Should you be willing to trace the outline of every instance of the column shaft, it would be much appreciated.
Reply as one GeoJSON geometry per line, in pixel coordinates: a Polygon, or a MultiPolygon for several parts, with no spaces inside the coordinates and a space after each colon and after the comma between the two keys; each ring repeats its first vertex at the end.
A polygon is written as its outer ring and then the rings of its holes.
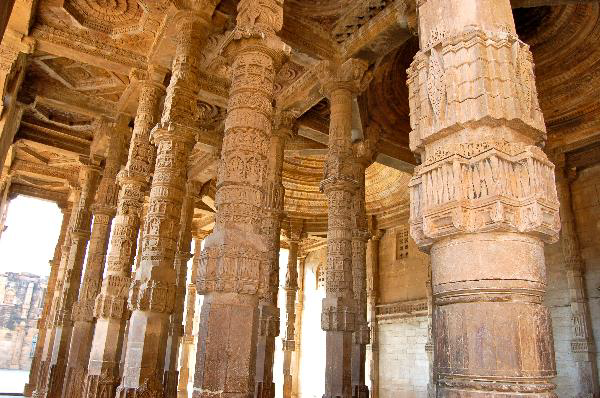
{"type": "Polygon", "coordinates": [[[306,254],[303,253],[297,257],[299,261],[298,268],[298,287],[296,297],[296,319],[294,331],[294,346],[293,365],[291,369],[292,379],[292,389],[291,396],[295,398],[298,397],[299,391],[299,374],[301,354],[300,348],[301,344],[302,326],[304,295],[304,284],[305,266],[306,254]]]}
{"type": "Polygon", "coordinates": [[[365,202],[365,174],[366,164],[357,160],[356,169],[358,186],[353,199],[353,218],[354,228],[352,236],[352,256],[353,290],[357,308],[356,327],[353,338],[352,357],[352,385],[354,398],[369,398],[369,390],[365,383],[366,347],[370,340],[370,331],[367,320],[366,252],[366,246],[369,234],[368,229],[365,202]]]}
{"type": "Polygon", "coordinates": [[[129,324],[123,377],[116,393],[121,397],[137,397],[146,394],[164,394],[163,380],[165,368],[165,358],[170,316],[174,309],[177,274],[174,265],[183,199],[186,189],[188,162],[197,131],[198,115],[202,118],[204,109],[199,109],[197,100],[202,52],[208,33],[214,5],[203,4],[202,12],[184,12],[177,15],[175,22],[178,28],[176,51],[172,66],[172,75],[166,96],[162,119],[152,132],[152,139],[157,148],[154,174],[150,191],[148,213],[144,222],[141,263],[137,270],[129,292],[129,308],[132,312],[129,324]]]}
{"type": "Polygon", "coordinates": [[[372,398],[379,398],[379,342],[377,312],[377,306],[379,295],[379,246],[380,240],[383,234],[382,230],[374,228],[371,233],[371,238],[368,243],[367,279],[368,313],[368,319],[371,333],[370,344],[371,355],[370,368],[371,391],[370,392],[372,398]]]}
{"type": "Polygon", "coordinates": [[[62,396],[71,339],[73,330],[72,311],[78,296],[82,275],[84,258],[90,234],[92,215],[91,209],[98,184],[100,173],[100,169],[97,164],[82,164],[80,174],[81,192],[78,203],[74,210],[75,216],[70,228],[71,240],[60,304],[57,308],[55,332],[47,397],[52,398],[58,398],[62,396]]]}
{"type": "Polygon", "coordinates": [[[152,69],[148,73],[157,72],[153,79],[146,76],[147,80],[141,82],[138,108],[135,120],[126,166],[118,175],[119,192],[112,236],[110,240],[110,249],[107,258],[107,271],[95,302],[94,313],[96,320],[88,367],[88,374],[85,384],[85,396],[91,398],[113,398],[119,381],[119,365],[123,347],[125,331],[129,314],[126,304],[131,277],[131,271],[136,251],[138,234],[140,227],[140,219],[145,193],[149,187],[154,159],[154,149],[149,140],[150,131],[158,119],[160,101],[164,93],[164,87],[155,81],[162,81],[162,74],[152,69]]]}
{"type": "Polygon", "coordinates": [[[326,273],[326,296],[323,302],[321,325],[326,334],[326,366],[324,398],[350,398],[352,394],[352,365],[351,367],[353,333],[356,329],[356,303],[353,292],[352,261],[353,197],[358,186],[353,169],[354,164],[351,141],[352,102],[354,93],[361,92],[367,67],[367,62],[351,59],[340,65],[327,62],[323,62],[320,78],[324,92],[329,99],[331,109],[328,151],[325,168],[325,178],[320,185],[328,200],[327,262],[326,273]]]}
{"type": "Polygon", "coordinates": [[[284,288],[286,292],[286,324],[285,335],[283,341],[283,352],[284,356],[283,361],[283,398],[291,398],[293,389],[293,379],[292,366],[293,354],[296,348],[295,338],[296,316],[296,299],[298,288],[298,249],[301,230],[295,229],[290,225],[289,238],[289,252],[286,277],[284,288]]]}
{"type": "Polygon", "coordinates": [[[565,161],[565,156],[561,155],[555,160],[556,166],[556,180],[560,201],[561,227],[561,245],[567,272],[567,280],[572,318],[572,330],[571,351],[575,360],[577,375],[577,389],[574,393],[576,398],[591,397],[597,397],[600,393],[596,360],[596,355],[585,283],[585,264],[581,256],[580,246],[576,228],[575,217],[572,206],[570,178],[575,176],[570,174],[565,161]]]}
{"type": "Polygon", "coordinates": [[[195,281],[197,277],[197,271],[198,259],[200,255],[202,240],[206,237],[204,232],[195,231],[194,234],[195,247],[190,282],[187,286],[187,294],[186,315],[184,329],[184,335],[182,339],[182,344],[180,366],[179,373],[178,398],[188,398],[188,385],[192,378],[190,378],[190,362],[194,347],[194,338],[193,331],[196,301],[196,290],[195,281]]]}
{"type": "Polygon", "coordinates": [[[50,309],[47,320],[47,329],[45,340],[40,342],[43,346],[42,358],[40,364],[40,369],[38,374],[37,383],[33,396],[37,398],[43,398],[47,395],[52,354],[53,353],[55,334],[57,325],[56,322],[60,303],[62,296],[68,258],[70,253],[71,237],[70,230],[76,215],[75,208],[78,204],[81,190],[72,186],[71,191],[73,198],[73,203],[66,232],[62,243],[53,297],[46,298],[51,302],[50,309]]]}
{"type": "Polygon", "coordinates": [[[171,315],[165,362],[165,372],[163,381],[166,398],[175,398],[177,395],[177,388],[179,376],[178,365],[180,343],[183,336],[183,314],[186,296],[187,276],[187,264],[191,256],[190,250],[191,246],[192,235],[191,231],[195,205],[199,189],[195,183],[188,181],[185,199],[184,197],[181,213],[180,229],[178,235],[177,250],[175,256],[174,266],[177,273],[174,311],[171,315]]]}
{"type": "Polygon", "coordinates": [[[205,248],[200,259],[197,287],[200,294],[205,294],[200,321],[194,389],[194,398],[211,398],[217,396],[250,397],[255,394],[255,384],[258,333],[274,328],[273,322],[259,325],[258,301],[260,297],[267,298],[271,289],[272,265],[267,259],[269,247],[263,228],[266,177],[272,126],[274,80],[285,46],[275,33],[281,29],[283,22],[282,2],[274,0],[241,0],[238,5],[237,24],[226,52],[233,60],[231,71],[232,78],[217,182],[216,205],[217,209],[215,226],[212,234],[205,240],[205,248]]]}
{"type": "Polygon", "coordinates": [[[409,100],[411,111],[410,146],[423,159],[410,183],[411,207],[411,234],[421,249],[430,252],[434,307],[433,324],[437,396],[470,398],[509,395],[513,397],[556,397],[552,378],[556,375],[550,313],[542,300],[546,290],[544,243],[557,241],[560,224],[553,166],[539,147],[546,138],[544,121],[538,102],[531,53],[527,45],[517,38],[510,0],[429,0],[418,3],[420,49],[408,71],[409,100]]]}
{"type": "MultiPolygon", "coordinates": [[[[78,300],[73,306],[72,318],[74,322],[67,367],[63,390],[63,396],[70,398],[78,398],[83,396],[86,377],[94,330],[94,311],[95,301],[101,286],[112,221],[116,211],[116,205],[118,190],[116,183],[116,176],[119,171],[124,148],[123,135],[125,126],[118,126],[111,135],[105,167],[92,210],[94,216],[84,276],[81,283],[78,300]]],[[[106,127],[110,129],[116,128],[111,125],[106,127]]]]}
{"type": "Polygon", "coordinates": [[[48,351],[46,344],[46,336],[50,328],[52,307],[54,293],[56,288],[61,255],[61,250],[68,228],[72,210],[71,205],[61,207],[63,215],[60,231],[53,258],[50,262],[51,268],[47,284],[42,313],[37,323],[38,331],[38,338],[35,351],[30,370],[29,380],[24,389],[24,396],[31,397],[37,385],[40,369],[44,360],[43,355],[44,351],[48,351]]]}

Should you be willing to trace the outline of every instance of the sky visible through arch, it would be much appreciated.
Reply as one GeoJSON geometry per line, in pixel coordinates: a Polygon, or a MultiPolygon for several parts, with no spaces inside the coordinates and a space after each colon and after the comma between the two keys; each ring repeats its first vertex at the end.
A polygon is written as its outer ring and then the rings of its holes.
{"type": "Polygon", "coordinates": [[[25,272],[45,276],[49,275],[50,269],[49,262],[52,258],[59,235],[62,219],[62,214],[56,203],[23,196],[19,196],[10,202],[6,223],[7,228],[0,238],[0,273],[11,272],[20,273],[25,272]]]}

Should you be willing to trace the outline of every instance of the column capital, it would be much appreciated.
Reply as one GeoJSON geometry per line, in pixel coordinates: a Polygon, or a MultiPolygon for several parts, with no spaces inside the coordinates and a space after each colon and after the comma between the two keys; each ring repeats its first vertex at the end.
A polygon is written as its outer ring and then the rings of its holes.
{"type": "Polygon", "coordinates": [[[273,135],[277,135],[285,140],[291,139],[293,137],[297,135],[298,129],[297,119],[300,115],[298,111],[292,110],[277,110],[274,117],[273,122],[273,135]]]}
{"type": "Polygon", "coordinates": [[[252,0],[242,0],[238,3],[237,10],[238,12],[236,20],[236,26],[234,30],[234,36],[236,39],[247,38],[263,38],[273,36],[283,28],[283,0],[264,0],[260,1],[252,0]]]}
{"type": "Polygon", "coordinates": [[[342,63],[327,60],[320,63],[316,69],[318,79],[321,85],[321,91],[324,96],[331,98],[332,93],[337,90],[344,89],[349,91],[355,95],[360,93],[368,87],[373,76],[371,71],[369,71],[369,65],[367,61],[354,58],[350,58],[342,63]]]}

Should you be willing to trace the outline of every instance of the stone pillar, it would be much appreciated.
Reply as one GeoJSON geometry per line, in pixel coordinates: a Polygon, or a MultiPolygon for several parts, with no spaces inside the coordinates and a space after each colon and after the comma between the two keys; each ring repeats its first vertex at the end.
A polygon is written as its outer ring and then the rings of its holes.
{"type": "Polygon", "coordinates": [[[92,215],[91,209],[99,180],[100,174],[99,159],[84,159],[80,171],[80,180],[81,192],[78,202],[73,211],[74,215],[69,230],[71,241],[69,248],[61,300],[56,312],[54,341],[51,361],[48,391],[48,398],[60,398],[62,395],[70,344],[74,325],[71,318],[73,307],[77,300],[82,276],[84,258],[90,234],[92,215]]]}
{"type": "Polygon", "coordinates": [[[290,226],[288,230],[289,254],[288,258],[286,278],[284,288],[286,292],[286,322],[285,335],[283,341],[283,352],[284,356],[283,361],[283,398],[291,398],[293,389],[293,380],[292,365],[293,355],[296,349],[295,339],[296,317],[296,299],[298,288],[298,253],[300,240],[302,236],[302,232],[303,226],[301,222],[290,221],[290,226]]]}
{"type": "Polygon", "coordinates": [[[95,302],[94,315],[96,322],[88,366],[88,374],[85,385],[85,396],[91,398],[113,398],[119,381],[119,365],[124,342],[125,331],[129,315],[126,303],[131,277],[131,271],[136,251],[138,234],[140,227],[140,219],[145,193],[149,189],[154,163],[154,149],[149,140],[150,129],[157,123],[161,98],[165,92],[162,83],[164,72],[151,68],[139,83],[140,89],[139,102],[129,149],[127,164],[117,175],[119,190],[116,213],[107,262],[107,271],[95,302]]]}
{"type": "Polygon", "coordinates": [[[199,75],[203,48],[209,31],[214,4],[206,2],[199,6],[201,12],[181,12],[175,18],[177,34],[176,50],[172,65],[172,76],[167,92],[161,121],[152,132],[152,139],[157,149],[154,175],[150,192],[148,212],[144,224],[141,262],[131,286],[128,304],[132,312],[129,324],[123,377],[116,393],[121,397],[139,397],[148,394],[164,394],[163,381],[165,366],[165,357],[170,315],[174,311],[175,297],[176,272],[174,265],[183,199],[186,188],[188,160],[198,132],[198,118],[204,118],[203,110],[198,108],[199,75]]]}
{"type": "Polygon", "coordinates": [[[436,387],[437,383],[435,378],[434,365],[434,355],[433,332],[433,313],[434,315],[433,306],[434,305],[433,298],[433,294],[431,276],[431,262],[428,261],[428,275],[426,283],[427,305],[428,320],[427,325],[427,341],[425,345],[425,351],[427,356],[429,368],[429,375],[427,387],[427,394],[428,398],[437,398],[436,387]]]}
{"type": "Polygon", "coordinates": [[[259,301],[259,325],[256,360],[256,375],[255,398],[273,398],[275,394],[275,386],[273,382],[273,369],[275,349],[275,338],[279,335],[280,316],[277,301],[279,286],[279,261],[281,226],[281,222],[283,215],[285,190],[282,183],[282,175],[285,141],[293,135],[295,115],[286,111],[277,113],[273,126],[268,155],[263,200],[263,207],[264,215],[262,225],[262,230],[267,248],[268,286],[259,301]]]}
{"type": "Polygon", "coordinates": [[[58,204],[63,214],[62,222],[58,239],[52,260],[50,260],[50,273],[48,278],[47,285],[42,312],[37,324],[38,332],[38,337],[36,346],[30,369],[29,379],[24,389],[24,396],[31,397],[37,385],[40,369],[42,364],[44,351],[48,351],[46,344],[46,336],[50,327],[53,298],[55,291],[60,263],[61,251],[66,236],[72,209],[71,204],[58,204]]]}
{"type": "Polygon", "coordinates": [[[0,181],[0,239],[2,235],[6,225],[6,219],[9,205],[10,201],[9,194],[12,180],[12,176],[9,174],[0,181]]]}
{"type": "Polygon", "coordinates": [[[263,229],[264,203],[278,203],[267,197],[277,191],[265,192],[272,124],[274,77],[288,47],[275,35],[283,26],[283,10],[281,0],[241,0],[238,5],[237,24],[225,53],[233,59],[231,70],[231,85],[217,183],[216,204],[217,210],[214,231],[205,241],[205,248],[200,258],[197,283],[198,292],[205,295],[201,313],[197,352],[196,371],[193,397],[198,398],[221,396],[248,397],[254,395],[257,354],[257,334],[276,325],[259,324],[258,297],[268,297],[272,278],[271,265],[268,259],[269,246],[263,229]]]}
{"type": "Polygon", "coordinates": [[[304,287],[305,264],[306,254],[302,252],[297,256],[298,262],[298,285],[296,297],[296,306],[295,313],[296,315],[294,331],[294,354],[292,358],[293,361],[291,370],[292,380],[292,389],[291,396],[294,398],[298,397],[299,387],[299,382],[300,356],[301,352],[300,349],[301,341],[302,323],[303,309],[304,287]]]}
{"type": "Polygon", "coordinates": [[[321,183],[321,190],[328,198],[328,233],[326,279],[326,296],[323,302],[321,322],[322,328],[326,333],[326,369],[324,398],[348,398],[352,396],[352,369],[351,365],[353,334],[356,329],[356,308],[353,291],[352,263],[353,199],[358,186],[354,172],[354,162],[351,137],[352,103],[353,97],[367,86],[370,75],[365,73],[368,66],[366,62],[355,59],[350,59],[340,65],[324,61],[319,76],[323,92],[329,99],[331,110],[328,151],[324,179],[321,183]]]}
{"type": "Polygon", "coordinates": [[[370,229],[371,237],[367,244],[367,290],[368,312],[368,320],[371,334],[370,339],[370,351],[371,355],[370,368],[370,373],[371,389],[370,394],[372,398],[379,398],[379,341],[378,334],[377,305],[379,297],[379,243],[384,231],[380,229],[377,229],[375,216],[371,217],[370,229]]]}
{"type": "Polygon", "coordinates": [[[200,189],[197,183],[188,180],[185,196],[182,207],[180,220],[180,227],[178,235],[177,248],[174,264],[177,275],[176,280],[175,307],[170,320],[169,334],[167,340],[167,347],[165,359],[165,371],[163,381],[166,398],[173,398],[177,397],[177,389],[179,376],[178,365],[180,343],[183,336],[183,315],[186,297],[187,275],[187,263],[191,257],[192,223],[195,205],[200,189]]]}
{"type": "Polygon", "coordinates": [[[83,386],[85,382],[95,325],[94,312],[95,300],[100,291],[102,281],[112,222],[116,212],[116,205],[118,190],[116,183],[116,177],[119,172],[124,148],[124,135],[128,120],[124,117],[121,122],[126,125],[107,125],[108,121],[103,121],[105,129],[111,129],[110,139],[104,171],[99,185],[94,204],[92,208],[93,222],[84,276],[81,283],[78,300],[73,306],[72,319],[74,323],[63,390],[63,396],[71,398],[78,398],[83,396],[83,386]]]}
{"type": "Polygon", "coordinates": [[[358,158],[355,164],[356,181],[358,182],[358,189],[354,192],[353,203],[353,220],[354,228],[352,232],[352,266],[354,299],[356,300],[356,329],[353,336],[352,359],[352,389],[354,398],[369,398],[369,390],[365,383],[366,347],[370,342],[370,330],[368,325],[367,312],[366,247],[369,236],[365,203],[365,170],[369,163],[366,158],[358,158]]]}
{"type": "Polygon", "coordinates": [[[564,154],[560,154],[553,159],[556,165],[556,182],[560,199],[561,233],[560,237],[562,250],[567,272],[567,280],[572,317],[572,331],[571,350],[576,366],[578,380],[576,384],[578,390],[573,392],[575,398],[596,397],[600,396],[596,359],[596,353],[586,291],[585,276],[585,264],[581,256],[579,240],[576,228],[575,217],[572,206],[570,182],[576,178],[576,171],[568,169],[564,154]]]}
{"type": "Polygon", "coordinates": [[[410,233],[420,248],[431,253],[434,317],[435,370],[438,397],[485,397],[507,395],[511,397],[555,397],[553,379],[556,374],[550,313],[543,302],[546,286],[544,244],[557,241],[560,224],[553,165],[540,148],[546,137],[544,121],[538,102],[531,53],[527,45],[517,38],[510,0],[429,0],[418,2],[420,49],[408,71],[409,100],[411,121],[410,147],[422,159],[410,183],[411,206],[410,233]]]}
{"type": "Polygon", "coordinates": [[[180,364],[179,374],[178,395],[179,398],[188,398],[188,385],[191,380],[190,375],[190,362],[194,348],[194,337],[193,332],[196,301],[196,287],[194,282],[197,278],[197,271],[198,261],[201,251],[201,245],[203,240],[207,235],[206,231],[196,229],[193,232],[195,245],[194,252],[194,260],[192,266],[190,282],[187,286],[187,298],[186,313],[184,331],[184,335],[182,339],[182,344],[180,364]]]}
{"type": "Polygon", "coordinates": [[[32,396],[38,398],[42,398],[46,397],[48,389],[49,375],[50,368],[57,323],[56,325],[57,316],[63,291],[64,281],[66,274],[66,268],[70,251],[71,241],[70,227],[73,225],[76,212],[72,210],[78,205],[81,192],[78,186],[71,186],[72,205],[68,223],[60,250],[60,258],[56,257],[56,249],[54,259],[58,261],[58,267],[53,295],[46,298],[50,303],[50,308],[47,316],[46,325],[47,331],[44,341],[38,340],[38,344],[43,344],[43,349],[40,364],[40,369],[38,373],[36,386],[32,396]]]}

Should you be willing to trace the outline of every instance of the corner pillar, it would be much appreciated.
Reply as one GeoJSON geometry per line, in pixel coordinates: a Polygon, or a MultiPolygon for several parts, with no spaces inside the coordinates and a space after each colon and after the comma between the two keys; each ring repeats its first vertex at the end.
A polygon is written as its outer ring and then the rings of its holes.
{"type": "Polygon", "coordinates": [[[200,190],[197,183],[188,180],[186,191],[181,211],[180,226],[174,264],[176,272],[176,287],[174,311],[171,315],[165,360],[165,371],[163,381],[165,392],[165,398],[175,398],[179,394],[177,389],[179,377],[178,364],[179,366],[179,351],[181,340],[184,335],[183,316],[186,296],[187,276],[187,263],[191,257],[192,223],[196,201],[198,197],[200,190]]]}
{"type": "Polygon", "coordinates": [[[283,398],[291,398],[293,389],[293,355],[296,349],[296,300],[298,289],[298,256],[299,244],[302,237],[303,230],[303,226],[302,222],[298,222],[290,221],[290,226],[288,230],[289,252],[284,290],[286,291],[286,322],[285,335],[283,341],[283,352],[284,356],[283,361],[283,398]]]}
{"type": "Polygon", "coordinates": [[[354,163],[351,138],[352,104],[353,96],[365,89],[370,81],[370,75],[367,71],[368,65],[365,61],[350,59],[340,65],[327,61],[322,62],[319,76],[323,93],[329,98],[331,109],[329,136],[329,145],[325,168],[324,179],[321,183],[321,190],[326,195],[328,202],[328,231],[326,279],[326,296],[323,300],[321,323],[322,328],[326,333],[326,359],[325,392],[322,398],[352,398],[352,357],[353,335],[357,328],[357,315],[353,289],[352,253],[353,227],[353,199],[359,184],[354,173],[354,163]]]}
{"type": "Polygon", "coordinates": [[[379,398],[379,333],[377,315],[377,305],[379,298],[379,248],[380,240],[383,235],[384,231],[380,229],[377,229],[376,220],[373,215],[369,226],[371,237],[367,244],[367,290],[368,312],[368,320],[370,328],[370,342],[369,346],[371,355],[371,359],[369,364],[370,368],[369,375],[370,373],[371,389],[370,394],[372,398],[379,398]]]}
{"type": "Polygon", "coordinates": [[[556,374],[551,319],[544,301],[546,282],[544,244],[557,241],[560,223],[553,165],[540,148],[546,138],[546,128],[538,102],[531,51],[517,36],[509,0],[428,0],[418,2],[420,49],[407,73],[411,114],[410,147],[422,159],[409,185],[411,203],[410,227],[412,236],[419,247],[430,254],[432,273],[435,367],[438,397],[474,398],[507,395],[514,397],[556,398],[553,380],[556,374]]]}
{"type": "Polygon", "coordinates": [[[188,398],[188,384],[193,380],[190,376],[190,363],[194,348],[194,336],[193,332],[194,324],[194,320],[196,309],[196,288],[195,281],[197,278],[197,273],[198,259],[200,255],[202,242],[207,235],[207,231],[197,229],[193,231],[194,243],[195,243],[194,252],[194,259],[192,265],[190,282],[187,286],[185,323],[184,328],[184,334],[182,340],[182,344],[179,375],[179,380],[177,396],[180,398],[188,398]]]}
{"type": "Polygon", "coordinates": [[[163,382],[170,316],[174,311],[177,275],[174,266],[183,199],[186,191],[188,162],[198,131],[198,117],[210,116],[211,112],[201,108],[197,100],[202,53],[208,34],[214,5],[210,0],[199,5],[201,12],[185,11],[175,16],[174,23],[177,27],[177,44],[172,66],[172,76],[167,90],[161,122],[152,130],[151,138],[156,147],[155,169],[150,190],[148,213],[144,222],[141,262],[130,288],[128,305],[132,313],[129,323],[123,377],[116,393],[120,398],[141,397],[165,394],[163,382]]]}
{"type": "Polygon", "coordinates": [[[572,328],[571,351],[575,362],[578,380],[575,393],[575,398],[596,397],[600,396],[596,358],[596,352],[593,335],[585,281],[585,264],[581,256],[580,246],[576,228],[575,217],[572,205],[571,188],[571,183],[576,177],[576,171],[568,168],[564,154],[560,154],[553,159],[556,166],[556,181],[560,200],[561,232],[560,237],[562,250],[567,272],[567,280],[572,318],[571,330],[572,328]]]}
{"type": "Polygon", "coordinates": [[[69,246],[62,290],[62,296],[56,313],[54,342],[51,363],[47,398],[58,398],[62,396],[71,339],[74,325],[71,317],[74,305],[77,301],[82,275],[84,258],[91,232],[90,232],[92,217],[91,209],[98,184],[100,175],[99,158],[87,159],[82,159],[80,174],[80,181],[81,191],[77,205],[74,209],[74,216],[69,230],[71,241],[69,246]]]}
{"type": "MultiPolygon", "coordinates": [[[[238,5],[237,23],[225,53],[232,59],[231,74],[232,78],[217,183],[216,204],[217,210],[214,231],[205,241],[205,248],[199,260],[197,286],[199,294],[205,294],[200,321],[193,398],[234,397],[251,397],[263,392],[256,391],[257,380],[268,380],[268,376],[257,379],[257,335],[276,332],[275,314],[266,312],[272,307],[259,307],[259,299],[273,300],[273,265],[268,256],[274,248],[265,233],[265,203],[272,203],[272,210],[280,211],[275,205],[283,201],[282,188],[274,186],[266,192],[268,163],[273,124],[274,77],[289,48],[275,35],[283,26],[283,8],[280,0],[241,0],[238,5]]],[[[271,227],[274,235],[277,226],[271,223],[271,227]]],[[[271,352],[271,348],[265,347],[264,354],[271,352]]]]}
{"type": "Polygon", "coordinates": [[[300,252],[297,257],[298,261],[298,284],[296,298],[295,311],[296,315],[294,331],[294,352],[292,358],[292,365],[290,370],[292,377],[292,386],[291,397],[295,398],[298,397],[299,391],[299,379],[301,338],[302,332],[302,325],[304,293],[304,280],[306,255],[304,252],[300,252]]]}
{"type": "Polygon", "coordinates": [[[104,124],[103,128],[111,129],[110,140],[104,172],[98,188],[95,202],[92,207],[93,223],[87,257],[87,261],[77,301],[73,306],[72,319],[74,323],[63,390],[65,397],[74,398],[82,397],[84,392],[83,388],[87,374],[87,370],[93,337],[95,320],[93,315],[96,297],[100,292],[109,237],[113,218],[116,212],[116,205],[118,190],[116,183],[116,176],[119,171],[124,150],[124,130],[127,126],[128,119],[123,118],[118,126],[104,124]]]}
{"type": "Polygon", "coordinates": [[[129,149],[127,164],[117,175],[119,189],[114,226],[107,258],[107,270],[98,295],[95,300],[94,315],[96,319],[84,390],[87,398],[114,398],[120,375],[120,361],[124,344],[125,332],[129,314],[127,307],[128,288],[131,282],[131,271],[135,255],[145,193],[149,188],[154,165],[154,149],[149,140],[150,129],[155,125],[159,115],[160,101],[164,94],[164,88],[161,83],[164,77],[164,71],[152,68],[142,76],[132,74],[132,80],[137,81],[140,89],[139,102],[129,149]]]}
{"type": "Polygon", "coordinates": [[[47,287],[44,299],[44,303],[41,315],[37,322],[38,334],[38,338],[30,370],[28,383],[24,387],[24,396],[31,397],[38,383],[40,370],[46,358],[44,354],[48,352],[48,348],[46,336],[50,328],[52,313],[52,306],[54,293],[56,288],[61,255],[61,249],[65,239],[67,232],[72,209],[70,204],[59,205],[63,215],[62,222],[58,239],[54,252],[54,256],[50,262],[50,273],[48,278],[47,287]]]}
{"type": "Polygon", "coordinates": [[[262,232],[267,246],[268,286],[259,301],[259,329],[257,346],[255,398],[273,398],[275,394],[275,385],[273,381],[273,369],[275,350],[275,340],[280,332],[280,313],[277,303],[279,284],[279,261],[281,226],[283,215],[285,190],[282,183],[282,176],[284,153],[286,140],[294,134],[296,115],[286,111],[277,112],[274,120],[267,161],[265,191],[263,198],[263,208],[264,216],[262,226],[262,232]]]}

